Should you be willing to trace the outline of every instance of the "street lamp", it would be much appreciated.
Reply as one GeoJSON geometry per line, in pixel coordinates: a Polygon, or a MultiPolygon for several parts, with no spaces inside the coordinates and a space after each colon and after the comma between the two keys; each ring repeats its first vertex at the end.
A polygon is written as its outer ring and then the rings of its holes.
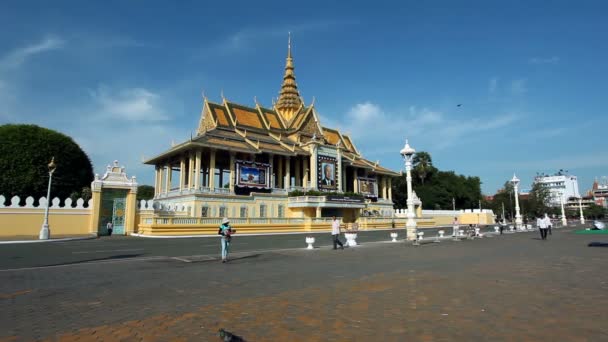
{"type": "Polygon", "coordinates": [[[562,224],[564,227],[567,226],[567,221],[565,213],[564,204],[564,197],[562,194],[561,199],[561,211],[562,219],[561,217],[562,223],[562,224]]]}
{"type": "Polygon", "coordinates": [[[582,201],[582,197],[579,197],[579,202],[580,218],[580,222],[581,224],[585,224],[585,219],[583,215],[582,201]]]}
{"type": "Polygon", "coordinates": [[[516,229],[521,229],[522,225],[522,218],[520,212],[518,196],[518,186],[520,182],[520,180],[516,177],[515,173],[511,181],[514,187],[515,207],[516,214],[515,217],[515,223],[516,229]]]}
{"type": "Polygon", "coordinates": [[[407,240],[417,240],[416,229],[416,223],[414,219],[414,208],[412,189],[412,181],[411,172],[413,156],[416,151],[409,144],[407,138],[404,148],[400,152],[404,159],[405,163],[406,172],[407,194],[407,213],[406,232],[406,236],[407,240]]]}
{"type": "Polygon", "coordinates": [[[56,168],[56,165],[54,161],[54,157],[53,156],[51,162],[47,165],[48,167],[49,179],[47,192],[45,214],[44,221],[39,234],[39,240],[46,240],[50,238],[50,233],[48,221],[49,208],[50,198],[50,192],[51,188],[52,176],[56,168]]]}

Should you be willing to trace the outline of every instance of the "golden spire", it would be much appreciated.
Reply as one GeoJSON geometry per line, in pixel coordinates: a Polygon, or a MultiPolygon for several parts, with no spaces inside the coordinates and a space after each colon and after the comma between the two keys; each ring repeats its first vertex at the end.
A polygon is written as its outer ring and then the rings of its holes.
{"type": "Polygon", "coordinates": [[[284,75],[279,97],[275,107],[280,114],[288,121],[292,119],[302,106],[301,98],[297,88],[297,85],[295,80],[293,60],[291,53],[291,35],[289,32],[288,43],[288,50],[284,75]]]}

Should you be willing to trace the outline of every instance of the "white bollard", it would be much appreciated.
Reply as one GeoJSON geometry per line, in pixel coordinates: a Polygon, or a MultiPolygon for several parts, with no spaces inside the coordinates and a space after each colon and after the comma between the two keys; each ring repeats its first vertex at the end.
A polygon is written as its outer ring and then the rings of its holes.
{"type": "Polygon", "coordinates": [[[390,235],[391,239],[392,238],[391,242],[397,242],[398,233],[394,232],[391,232],[390,235]]]}
{"type": "Polygon", "coordinates": [[[314,249],[313,245],[315,241],[315,238],[313,237],[306,237],[306,239],[305,240],[308,245],[307,249],[314,249]]]}
{"type": "Polygon", "coordinates": [[[475,235],[476,237],[480,237],[480,228],[475,228],[475,235]]]}
{"type": "Polygon", "coordinates": [[[415,235],[417,235],[417,239],[414,241],[414,245],[420,245],[419,241],[423,239],[424,233],[425,232],[420,231],[415,235]]]}
{"type": "Polygon", "coordinates": [[[444,232],[445,234],[444,230],[439,230],[438,233],[439,233],[439,237],[442,238],[444,237],[444,232]]]}
{"type": "Polygon", "coordinates": [[[357,246],[356,237],[357,239],[357,233],[345,233],[345,236],[347,240],[346,242],[346,246],[351,247],[357,246]]]}
{"type": "Polygon", "coordinates": [[[498,233],[499,231],[499,227],[498,226],[494,226],[495,233],[498,233]]]}
{"type": "Polygon", "coordinates": [[[509,231],[513,232],[514,230],[514,226],[512,225],[509,226],[509,231]]]}

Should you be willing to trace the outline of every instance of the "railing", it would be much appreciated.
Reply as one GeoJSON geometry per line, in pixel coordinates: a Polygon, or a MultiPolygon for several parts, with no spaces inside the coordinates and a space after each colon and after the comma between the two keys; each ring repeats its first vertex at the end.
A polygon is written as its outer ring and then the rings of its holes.
{"type": "MultiPolygon", "coordinates": [[[[223,218],[208,218],[186,217],[159,217],[155,218],[142,218],[142,224],[169,225],[221,225],[223,218]]],[[[257,224],[299,224],[303,223],[307,220],[303,218],[229,218],[230,224],[234,225],[257,224]]],[[[313,219],[313,222],[330,222],[332,219],[313,219]]]]}
{"type": "Polygon", "coordinates": [[[276,194],[282,194],[287,195],[288,192],[287,189],[279,188],[272,188],[271,191],[271,193],[276,194]]]}
{"type": "Polygon", "coordinates": [[[312,202],[325,202],[327,197],[323,196],[298,196],[296,197],[289,197],[289,202],[292,203],[312,202]]]}

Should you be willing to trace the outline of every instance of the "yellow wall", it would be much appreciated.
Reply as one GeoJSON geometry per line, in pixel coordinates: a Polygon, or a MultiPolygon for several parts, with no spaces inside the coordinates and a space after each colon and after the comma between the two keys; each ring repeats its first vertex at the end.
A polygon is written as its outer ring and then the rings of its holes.
{"type": "MultiPolygon", "coordinates": [[[[0,237],[17,236],[38,236],[44,220],[44,209],[30,208],[0,208],[0,237]]],[[[85,235],[89,233],[90,215],[90,210],[78,209],[49,209],[49,224],[51,236],[58,235],[85,235]]]]}

